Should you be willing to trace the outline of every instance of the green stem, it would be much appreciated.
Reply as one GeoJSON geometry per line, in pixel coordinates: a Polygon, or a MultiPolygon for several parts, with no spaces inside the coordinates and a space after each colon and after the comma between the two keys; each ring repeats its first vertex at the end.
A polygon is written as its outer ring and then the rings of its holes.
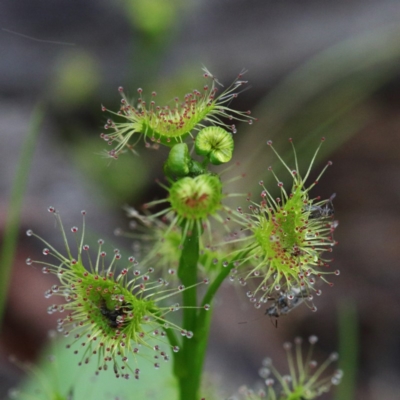
{"type": "MultiPolygon", "coordinates": [[[[197,288],[193,287],[183,292],[183,326],[185,330],[193,332],[194,337],[190,339],[184,338],[182,344],[182,348],[179,352],[175,354],[174,372],[178,378],[180,391],[180,399],[183,400],[191,399],[196,400],[198,396],[201,378],[201,373],[198,373],[196,366],[198,354],[198,345],[200,340],[197,330],[197,288]]],[[[188,287],[197,284],[197,267],[199,255],[199,235],[202,234],[198,231],[196,223],[194,224],[191,235],[186,237],[184,242],[178,270],[178,276],[184,286],[188,287]]]]}
{"type": "Polygon", "coordinates": [[[198,323],[199,351],[200,357],[198,357],[197,370],[196,368],[197,373],[201,374],[204,362],[210,328],[212,312],[205,309],[204,306],[211,303],[215,295],[222,283],[226,278],[234,267],[235,261],[243,258],[246,254],[246,252],[238,254],[229,264],[228,266],[223,268],[223,269],[212,283],[204,296],[198,316],[197,325],[198,323]]]}
{"type": "Polygon", "coordinates": [[[42,108],[39,104],[34,111],[31,119],[29,131],[25,139],[21,153],[15,178],[10,197],[4,232],[4,238],[0,253],[0,324],[2,322],[5,308],[12,265],[16,249],[19,229],[20,215],[25,190],[30,168],[35,145],[44,113],[42,108]]]}
{"type": "Polygon", "coordinates": [[[207,168],[210,162],[210,160],[208,156],[205,156],[203,162],[201,164],[204,169],[208,169],[207,168]]]}
{"type": "MultiPolygon", "coordinates": [[[[206,304],[210,304],[220,286],[225,279],[229,274],[233,268],[236,260],[241,258],[244,256],[241,252],[228,266],[223,268],[223,269],[209,287],[204,297],[202,302],[202,306],[205,306],[206,304]]],[[[202,309],[199,313],[199,316],[207,314],[206,310],[202,309]]]]}
{"type": "MultiPolygon", "coordinates": [[[[244,257],[246,253],[239,253],[231,263],[221,271],[209,287],[201,303],[202,307],[199,312],[197,308],[183,308],[183,328],[194,333],[193,339],[183,339],[182,350],[174,354],[174,373],[178,380],[180,391],[180,400],[198,399],[202,373],[210,329],[212,313],[203,307],[211,302],[222,283],[234,267],[235,261],[244,257]]],[[[184,242],[178,271],[178,275],[184,285],[189,286],[197,283],[197,266],[199,255],[199,233],[196,226],[193,230],[192,235],[187,237],[184,242]]],[[[196,287],[183,291],[183,301],[184,307],[197,307],[197,294],[196,287]]],[[[171,345],[176,341],[176,337],[169,338],[171,345]]]]}

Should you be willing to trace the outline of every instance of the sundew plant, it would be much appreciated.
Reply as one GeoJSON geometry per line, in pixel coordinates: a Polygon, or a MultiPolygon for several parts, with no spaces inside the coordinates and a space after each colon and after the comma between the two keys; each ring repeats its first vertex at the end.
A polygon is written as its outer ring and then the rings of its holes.
{"type": "MultiPolygon", "coordinates": [[[[334,219],[333,195],[329,198],[320,198],[314,188],[332,162],[327,162],[315,179],[312,170],[325,139],[315,144],[314,154],[305,166],[298,160],[295,143],[290,139],[295,162],[291,164],[280,156],[271,141],[265,141],[266,150],[273,162],[282,164],[285,176],[279,176],[266,164],[265,171],[277,182],[270,187],[259,181],[259,193],[251,196],[229,193],[224,173],[233,159],[237,122],[252,124],[257,121],[249,111],[234,110],[234,100],[246,84],[242,72],[227,89],[208,71],[204,69],[205,84],[201,90],[193,90],[181,99],[175,98],[173,106],[158,106],[155,91],[147,98],[140,88],[135,99],[128,99],[122,87],[118,89],[122,97],[119,110],[109,110],[102,105],[107,120],[101,137],[110,146],[106,154],[115,163],[121,157],[136,156],[139,141],[144,141],[146,148],[168,147],[168,155],[164,161],[162,187],[165,192],[164,198],[148,201],[140,211],[128,205],[126,209],[136,228],[128,234],[140,241],[146,250],[139,254],[127,255],[117,249],[107,256],[103,240],[99,238],[96,250],[88,247],[85,236],[85,211],[81,211],[83,223],[67,229],[62,225],[61,211],[51,205],[48,210],[55,218],[64,241],[64,249],[57,248],[49,241],[30,229],[27,234],[44,244],[42,260],[27,259],[27,264],[41,266],[43,273],[56,275],[59,281],[44,294],[49,298],[58,297],[57,303],[49,306],[48,313],[60,313],[57,330],[68,338],[70,351],[75,352],[80,367],[90,369],[96,374],[113,374],[120,379],[130,379],[133,393],[142,373],[142,364],[153,364],[154,376],[166,361],[171,363],[180,400],[218,399],[204,384],[202,377],[214,300],[222,283],[227,279],[244,291],[243,301],[248,301],[276,325],[280,317],[288,314],[298,306],[308,307],[312,311],[317,311],[316,298],[340,271],[331,269],[331,253],[335,245],[334,232],[338,224],[334,219]],[[239,204],[234,208],[228,206],[226,200],[234,195],[239,204]],[[74,241],[67,239],[72,233],[74,241]]],[[[316,341],[314,336],[309,339],[311,348],[304,354],[298,337],[294,346],[285,343],[290,374],[280,375],[270,360],[265,360],[260,374],[264,382],[262,389],[232,388],[232,398],[304,400],[317,398],[340,380],[342,372],[326,370],[329,364],[337,359],[336,353],[320,366],[312,357],[312,348],[316,341]]],[[[58,393],[56,399],[69,397],[58,393]]]]}

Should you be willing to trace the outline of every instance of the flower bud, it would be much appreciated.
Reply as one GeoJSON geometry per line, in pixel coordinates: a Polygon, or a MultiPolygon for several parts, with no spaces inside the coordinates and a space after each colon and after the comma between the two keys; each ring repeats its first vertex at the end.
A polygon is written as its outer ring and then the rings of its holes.
{"type": "Polygon", "coordinates": [[[191,163],[191,160],[187,144],[183,143],[180,143],[173,146],[170,151],[168,158],[164,166],[164,171],[167,175],[171,175],[179,177],[183,177],[188,175],[191,163]]]}

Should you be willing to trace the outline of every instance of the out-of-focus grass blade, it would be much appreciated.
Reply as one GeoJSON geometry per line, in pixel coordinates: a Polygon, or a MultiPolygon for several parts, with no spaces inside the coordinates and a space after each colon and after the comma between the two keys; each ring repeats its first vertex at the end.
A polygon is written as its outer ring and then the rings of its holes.
{"type": "Polygon", "coordinates": [[[11,270],[17,244],[21,209],[32,159],[36,143],[44,113],[43,107],[39,104],[35,108],[31,117],[30,126],[28,133],[23,144],[11,193],[8,206],[7,213],[6,223],[3,236],[3,242],[0,251],[0,325],[2,321],[4,313],[11,270]]]}
{"type": "Polygon", "coordinates": [[[356,306],[354,302],[350,299],[344,299],[339,305],[338,321],[339,323],[339,366],[343,371],[344,375],[340,384],[335,391],[335,400],[351,400],[355,399],[356,380],[357,376],[358,358],[359,347],[358,340],[358,322],[356,306]]]}
{"type": "MultiPolygon", "coordinates": [[[[300,162],[303,158],[309,160],[319,142],[320,137],[325,136],[328,140],[321,150],[320,161],[354,134],[374,115],[364,104],[368,98],[398,73],[398,64],[400,57],[400,48],[398,44],[400,28],[391,26],[372,31],[356,37],[351,38],[321,52],[288,75],[285,79],[273,89],[252,113],[260,120],[248,128],[241,127],[236,157],[241,160],[251,160],[244,164],[249,179],[263,178],[266,185],[272,176],[264,171],[273,161],[263,162],[259,161],[268,158],[274,159],[266,144],[267,140],[274,139],[274,145],[283,158],[291,163],[293,155],[287,139],[293,138],[300,162]],[[239,140],[245,136],[246,140],[239,140]]],[[[279,175],[279,169],[274,170],[279,175]]]]}

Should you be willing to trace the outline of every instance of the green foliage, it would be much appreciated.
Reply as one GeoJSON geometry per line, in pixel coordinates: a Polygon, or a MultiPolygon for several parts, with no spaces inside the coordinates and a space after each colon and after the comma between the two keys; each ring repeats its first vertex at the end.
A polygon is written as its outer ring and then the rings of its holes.
{"type": "Polygon", "coordinates": [[[52,92],[52,101],[62,107],[75,106],[80,106],[86,101],[93,96],[93,93],[98,89],[100,82],[100,75],[99,66],[95,58],[87,52],[74,50],[63,54],[55,67],[55,76],[53,77],[52,92]]]}
{"type": "Polygon", "coordinates": [[[148,179],[149,170],[145,166],[140,158],[124,156],[119,158],[118,163],[110,161],[102,161],[100,155],[104,149],[104,144],[96,138],[81,138],[70,152],[79,170],[83,171],[87,178],[103,192],[104,196],[96,200],[100,203],[122,204],[136,199],[140,194],[139,190],[148,179]]]}
{"type": "Polygon", "coordinates": [[[187,2],[180,0],[173,0],[167,2],[163,0],[124,0],[124,5],[129,19],[135,27],[137,29],[143,34],[150,37],[155,38],[167,33],[179,23],[179,19],[187,6],[187,2]]]}
{"type": "MultiPolygon", "coordinates": [[[[45,353],[38,366],[27,370],[28,375],[26,380],[18,391],[19,393],[15,398],[19,400],[31,399],[32,393],[35,393],[34,400],[54,400],[59,398],[66,400],[72,395],[72,400],[106,400],[117,397],[123,400],[132,400],[132,392],[137,399],[162,400],[176,400],[178,396],[178,388],[175,380],[172,376],[172,363],[164,363],[159,370],[155,370],[151,363],[144,363],[141,367],[141,375],[139,380],[116,379],[112,370],[100,372],[98,376],[94,375],[90,365],[78,366],[77,356],[70,351],[66,351],[65,347],[71,340],[63,339],[53,344],[45,353]]],[[[151,357],[151,350],[143,349],[143,357],[151,357]]],[[[136,364],[132,357],[130,364],[134,370],[136,364]]]]}

